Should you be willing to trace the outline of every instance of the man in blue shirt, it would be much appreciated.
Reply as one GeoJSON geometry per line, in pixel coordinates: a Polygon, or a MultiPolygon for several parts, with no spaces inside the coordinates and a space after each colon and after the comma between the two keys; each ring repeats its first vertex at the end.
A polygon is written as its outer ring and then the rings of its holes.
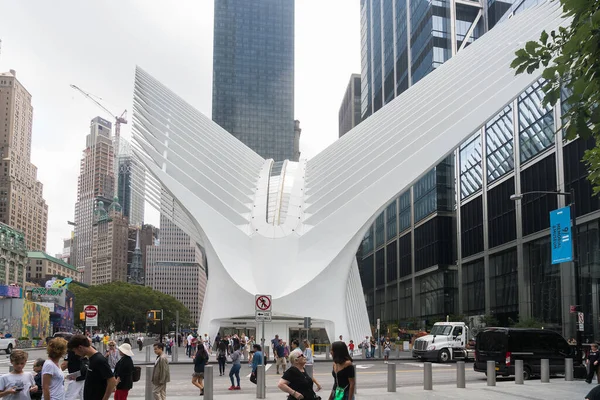
{"type": "Polygon", "coordinates": [[[252,364],[252,373],[256,374],[257,368],[259,365],[263,365],[264,363],[263,355],[261,346],[258,344],[254,344],[253,347],[254,353],[253,351],[252,364]]]}
{"type": "Polygon", "coordinates": [[[282,369],[282,374],[284,373],[287,368],[287,364],[285,354],[285,347],[281,338],[275,348],[276,364],[276,369],[277,369],[276,373],[279,374],[279,368],[281,365],[282,369]]]}

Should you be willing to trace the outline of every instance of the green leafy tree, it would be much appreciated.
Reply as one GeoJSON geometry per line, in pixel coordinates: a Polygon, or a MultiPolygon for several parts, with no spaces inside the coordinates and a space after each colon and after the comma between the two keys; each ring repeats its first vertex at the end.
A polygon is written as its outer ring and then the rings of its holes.
{"type": "Polygon", "coordinates": [[[535,318],[524,318],[522,319],[521,319],[516,323],[514,325],[515,328],[543,328],[545,324],[541,321],[535,318]]]}
{"type": "Polygon", "coordinates": [[[486,314],[481,317],[481,321],[484,325],[486,327],[495,327],[499,325],[499,321],[498,320],[494,315],[490,314],[486,314]]]}
{"type": "Polygon", "coordinates": [[[542,33],[539,40],[527,42],[524,48],[518,50],[511,67],[516,69],[517,75],[524,72],[531,73],[543,67],[542,77],[547,81],[543,87],[545,104],[554,105],[565,96],[562,120],[567,139],[574,139],[578,136],[584,139],[594,138],[596,146],[585,153],[584,160],[589,169],[589,179],[594,187],[595,194],[600,193],[600,149],[598,145],[600,130],[600,3],[596,0],[554,0],[561,3],[564,15],[571,24],[556,31],[542,33]],[[567,96],[561,95],[564,89],[567,96]]]}
{"type": "MultiPolygon", "coordinates": [[[[147,331],[147,310],[163,310],[164,314],[163,326],[164,332],[168,332],[175,325],[176,311],[179,311],[180,324],[187,326],[192,323],[190,319],[189,310],[180,302],[173,297],[147,287],[121,282],[112,282],[112,283],[85,288],[78,285],[71,285],[70,290],[75,294],[75,323],[84,324],[79,319],[79,312],[83,311],[84,305],[91,304],[98,305],[99,311],[99,327],[104,330],[109,330],[112,326],[115,331],[131,331],[134,326],[136,331],[147,331]]],[[[150,323],[149,330],[157,333],[161,327],[157,324],[150,323]]]]}

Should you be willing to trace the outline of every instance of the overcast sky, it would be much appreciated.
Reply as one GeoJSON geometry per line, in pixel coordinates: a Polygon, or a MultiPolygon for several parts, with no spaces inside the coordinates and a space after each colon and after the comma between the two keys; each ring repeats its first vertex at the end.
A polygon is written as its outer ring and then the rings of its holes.
{"type": "MultiPolygon", "coordinates": [[[[132,95],[135,64],[139,65],[165,84],[207,116],[211,115],[213,16],[214,0],[116,0],[94,1],[68,0],[0,0],[1,71],[16,70],[18,80],[32,93],[34,110],[32,161],[38,168],[38,178],[44,185],[44,195],[49,207],[47,252],[52,255],[62,252],[62,239],[71,235],[67,220],[73,221],[80,161],[91,119],[98,115],[113,121],[111,117],[68,86],[73,84],[101,98],[106,107],[115,114],[132,109],[132,95]]],[[[303,158],[311,158],[338,138],[338,111],[351,74],[360,72],[360,29],[359,0],[296,0],[295,34],[295,118],[300,120],[302,131],[300,144],[303,158]]],[[[131,125],[124,125],[121,134],[129,139],[131,125]]]]}

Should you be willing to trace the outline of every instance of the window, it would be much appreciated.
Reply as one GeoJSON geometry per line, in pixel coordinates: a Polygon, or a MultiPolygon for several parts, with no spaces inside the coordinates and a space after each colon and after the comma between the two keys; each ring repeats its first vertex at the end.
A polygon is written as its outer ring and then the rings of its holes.
{"type": "Polygon", "coordinates": [[[467,142],[460,146],[460,167],[461,199],[463,199],[474,193],[482,188],[482,152],[481,137],[479,131],[467,141],[467,142]]]}
{"type": "Polygon", "coordinates": [[[463,306],[464,312],[468,314],[476,314],[485,312],[485,279],[484,262],[482,258],[474,262],[468,263],[462,265],[463,306]]]}
{"type": "Polygon", "coordinates": [[[461,245],[462,257],[466,257],[483,251],[483,214],[482,195],[461,206],[461,245]]]}
{"type": "Polygon", "coordinates": [[[398,261],[397,254],[397,245],[396,240],[386,246],[386,253],[387,251],[386,258],[387,263],[386,270],[386,277],[388,283],[395,281],[397,278],[398,261]]]}
{"type": "MultiPolygon", "coordinates": [[[[542,230],[549,228],[549,212],[557,208],[557,195],[551,194],[530,194],[524,197],[521,201],[523,216],[523,236],[542,230]]],[[[555,155],[552,154],[527,168],[521,172],[521,193],[536,191],[556,191],[557,187],[556,180],[556,170],[555,155]]]]}
{"type": "Polygon", "coordinates": [[[494,118],[486,124],[487,178],[489,184],[514,169],[513,142],[513,134],[514,130],[513,123],[513,107],[509,105],[494,118]]]}
{"type": "Polygon", "coordinates": [[[492,189],[488,193],[488,231],[489,247],[492,248],[498,246],[516,239],[516,216],[515,212],[516,202],[510,199],[510,196],[515,193],[514,178],[510,178],[492,189]]]}
{"type": "Polygon", "coordinates": [[[502,314],[512,313],[511,318],[515,318],[518,311],[518,287],[517,264],[517,253],[515,247],[511,250],[497,254],[490,255],[489,260],[491,310],[497,317],[500,321],[502,314]]]}
{"type": "Polygon", "coordinates": [[[397,233],[397,228],[396,223],[397,219],[396,204],[396,199],[386,208],[387,232],[387,239],[388,241],[395,237],[397,233]]]}
{"type": "Polygon", "coordinates": [[[399,231],[402,232],[405,230],[410,228],[411,224],[411,208],[410,195],[410,191],[406,191],[406,192],[399,196],[399,208],[400,212],[399,219],[399,224],[400,226],[399,231]]]}
{"type": "Polygon", "coordinates": [[[539,80],[527,89],[519,96],[518,103],[520,150],[520,160],[522,163],[527,161],[548,148],[554,144],[555,133],[554,130],[554,120],[552,112],[552,107],[548,105],[544,107],[542,103],[544,95],[541,88],[545,80],[539,80]]]}

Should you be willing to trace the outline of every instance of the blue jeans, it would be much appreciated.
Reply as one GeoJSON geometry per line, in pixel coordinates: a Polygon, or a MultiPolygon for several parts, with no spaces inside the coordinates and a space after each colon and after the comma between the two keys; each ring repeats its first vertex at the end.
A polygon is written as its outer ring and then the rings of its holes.
{"type": "Polygon", "coordinates": [[[237,385],[239,388],[240,384],[240,377],[239,373],[241,366],[240,364],[233,364],[230,370],[229,375],[231,381],[231,385],[234,386],[234,380],[233,376],[235,375],[237,381],[237,385]]]}
{"type": "Polygon", "coordinates": [[[371,358],[374,358],[375,356],[375,347],[371,347],[371,358]]]}

